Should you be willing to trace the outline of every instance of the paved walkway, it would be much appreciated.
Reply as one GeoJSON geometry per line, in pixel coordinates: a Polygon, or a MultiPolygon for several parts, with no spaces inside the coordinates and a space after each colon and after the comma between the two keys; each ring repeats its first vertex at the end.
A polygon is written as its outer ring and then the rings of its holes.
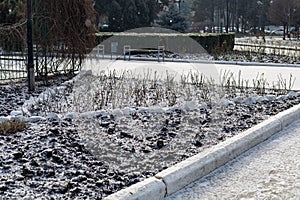
{"type": "Polygon", "coordinates": [[[211,200],[228,199],[270,199],[274,200],[289,199],[300,200],[300,121],[297,121],[284,130],[269,139],[248,151],[236,159],[232,161],[203,178],[190,185],[165,199],[168,200],[200,200],[207,199],[211,200]]]}

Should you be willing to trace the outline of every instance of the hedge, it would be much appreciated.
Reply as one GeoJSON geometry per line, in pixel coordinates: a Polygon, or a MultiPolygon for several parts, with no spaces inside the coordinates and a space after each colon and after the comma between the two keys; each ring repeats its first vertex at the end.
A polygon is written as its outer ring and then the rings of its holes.
{"type": "Polygon", "coordinates": [[[189,36],[196,41],[205,49],[210,53],[214,53],[221,52],[232,51],[234,47],[235,34],[231,33],[227,34],[205,34],[207,35],[191,34],[187,36],[189,36]]]}
{"type": "Polygon", "coordinates": [[[208,53],[215,53],[228,51],[232,51],[234,47],[235,34],[230,33],[228,34],[204,34],[188,33],[184,34],[168,33],[118,33],[105,32],[101,33],[97,33],[97,43],[102,44],[106,43],[107,49],[105,50],[110,51],[110,46],[108,43],[116,41],[120,44],[118,44],[120,52],[121,52],[124,45],[130,44],[132,48],[157,48],[157,41],[167,41],[169,50],[175,49],[181,52],[189,52],[198,53],[190,46],[196,46],[192,43],[200,44],[208,53]]]}

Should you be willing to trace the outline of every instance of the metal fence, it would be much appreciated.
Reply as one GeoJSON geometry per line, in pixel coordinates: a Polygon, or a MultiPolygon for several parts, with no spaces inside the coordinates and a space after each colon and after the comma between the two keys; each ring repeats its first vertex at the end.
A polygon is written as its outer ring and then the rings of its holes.
{"type": "Polygon", "coordinates": [[[275,39],[270,39],[263,41],[264,40],[242,39],[236,39],[235,43],[234,50],[251,52],[255,52],[265,54],[291,56],[296,57],[300,57],[300,42],[298,41],[286,41],[275,39]]]}
{"type": "MultiPolygon", "coordinates": [[[[44,16],[43,9],[39,8],[37,0],[34,0],[33,26],[34,26],[33,34],[34,44],[34,53],[35,75],[38,78],[42,78],[44,79],[52,75],[72,73],[80,70],[83,58],[77,54],[75,50],[65,46],[63,39],[54,45],[50,38],[48,38],[47,25],[47,19],[43,19],[44,16]]],[[[0,81],[7,81],[27,78],[27,58],[26,27],[27,22],[24,21],[20,23],[11,25],[0,24],[0,81]]]]}
{"type": "Polygon", "coordinates": [[[23,52],[6,52],[2,51],[0,54],[0,80],[9,80],[26,78],[27,77],[26,62],[26,54],[25,56],[23,52]]]}
{"type": "Polygon", "coordinates": [[[22,33],[24,33],[26,23],[24,21],[23,23],[11,25],[11,26],[0,25],[0,80],[10,80],[15,79],[26,78],[26,59],[25,50],[26,46],[24,45],[25,41],[22,33]]]}
{"type": "MultiPolygon", "coordinates": [[[[71,55],[67,58],[59,54],[59,52],[39,52],[37,46],[34,46],[34,50],[35,76],[38,78],[44,78],[52,75],[73,73],[79,70],[81,65],[80,60],[72,59],[71,55]]],[[[14,80],[21,79],[27,79],[27,49],[25,48],[21,51],[14,51],[6,50],[0,43],[0,81],[14,80]]]]}

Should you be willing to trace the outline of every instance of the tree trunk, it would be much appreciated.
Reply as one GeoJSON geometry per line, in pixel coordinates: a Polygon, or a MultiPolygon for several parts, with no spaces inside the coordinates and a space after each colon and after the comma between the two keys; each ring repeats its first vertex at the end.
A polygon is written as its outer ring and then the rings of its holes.
{"type": "Polygon", "coordinates": [[[283,35],[283,40],[286,40],[286,27],[288,26],[284,25],[284,29],[282,30],[284,30],[283,35]]]}
{"type": "Polygon", "coordinates": [[[214,0],[212,0],[211,3],[212,3],[211,10],[211,31],[214,32],[215,32],[215,27],[214,29],[215,23],[215,4],[214,0]]]}
{"type": "Polygon", "coordinates": [[[230,20],[229,19],[229,0],[226,0],[226,33],[230,32],[229,31],[229,24],[230,20]]]}

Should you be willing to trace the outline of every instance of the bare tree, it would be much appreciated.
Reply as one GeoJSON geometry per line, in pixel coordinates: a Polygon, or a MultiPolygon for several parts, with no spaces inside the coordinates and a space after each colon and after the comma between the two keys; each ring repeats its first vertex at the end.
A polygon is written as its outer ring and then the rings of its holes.
{"type": "Polygon", "coordinates": [[[272,0],[271,3],[268,14],[269,20],[273,23],[277,25],[283,25],[284,27],[284,32],[283,39],[287,38],[286,37],[286,34],[288,34],[291,26],[296,26],[300,18],[300,4],[299,0],[272,0]]]}
{"type": "MultiPolygon", "coordinates": [[[[36,5],[34,11],[35,15],[34,22],[34,41],[38,47],[40,52],[47,56],[45,59],[54,65],[48,71],[53,70],[53,68],[57,67],[57,56],[61,57],[60,62],[67,62],[71,64],[74,69],[80,68],[82,61],[87,53],[94,47],[95,37],[95,13],[92,0],[36,0],[36,5]]],[[[42,76],[47,76],[48,70],[45,66],[41,71],[37,72],[42,76]]]]}
{"type": "Polygon", "coordinates": [[[242,30],[242,32],[252,27],[261,29],[263,31],[264,27],[267,22],[267,11],[270,4],[269,0],[250,1],[248,0],[194,0],[194,4],[193,8],[195,12],[194,20],[201,22],[207,26],[216,27],[214,26],[220,27],[225,26],[227,31],[237,31],[242,30]]]}

